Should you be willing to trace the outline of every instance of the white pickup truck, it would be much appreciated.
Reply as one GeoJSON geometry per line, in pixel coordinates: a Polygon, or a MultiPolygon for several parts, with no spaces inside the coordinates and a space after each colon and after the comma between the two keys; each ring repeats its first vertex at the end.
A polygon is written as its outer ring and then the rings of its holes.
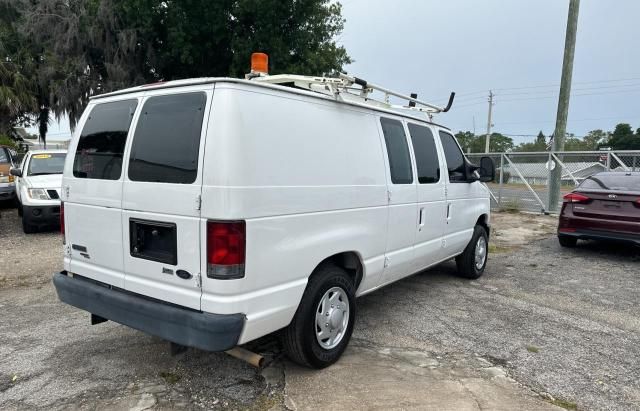
{"type": "Polygon", "coordinates": [[[22,219],[23,232],[28,233],[33,233],[41,227],[54,225],[58,228],[60,221],[60,192],[62,184],[62,175],[66,154],[66,150],[34,150],[26,154],[19,168],[12,168],[11,173],[15,179],[18,204],[18,213],[22,219]]]}

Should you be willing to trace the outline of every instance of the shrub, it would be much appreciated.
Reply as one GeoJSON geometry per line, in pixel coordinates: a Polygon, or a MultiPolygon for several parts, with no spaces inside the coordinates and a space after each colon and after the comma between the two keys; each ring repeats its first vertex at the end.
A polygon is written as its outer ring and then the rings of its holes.
{"type": "Polygon", "coordinates": [[[8,146],[13,148],[17,150],[18,148],[18,146],[14,140],[5,135],[1,134],[0,135],[0,146],[8,146]]]}

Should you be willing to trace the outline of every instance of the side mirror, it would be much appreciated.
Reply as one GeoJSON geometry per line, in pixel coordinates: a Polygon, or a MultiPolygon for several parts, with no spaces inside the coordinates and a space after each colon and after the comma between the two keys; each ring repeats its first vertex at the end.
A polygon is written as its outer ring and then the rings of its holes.
{"type": "Polygon", "coordinates": [[[488,157],[482,157],[480,161],[480,166],[478,172],[480,176],[479,180],[482,182],[490,182],[495,180],[495,164],[492,158],[488,157]]]}
{"type": "Polygon", "coordinates": [[[21,169],[17,168],[11,168],[10,170],[10,174],[16,177],[22,177],[22,173],[21,169]]]}

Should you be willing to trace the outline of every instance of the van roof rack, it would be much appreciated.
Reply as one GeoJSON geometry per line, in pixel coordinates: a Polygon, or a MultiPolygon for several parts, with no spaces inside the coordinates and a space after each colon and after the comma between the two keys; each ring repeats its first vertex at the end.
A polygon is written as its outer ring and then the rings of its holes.
{"type": "Polygon", "coordinates": [[[331,96],[337,100],[372,105],[378,107],[425,112],[430,119],[433,114],[450,111],[456,93],[451,92],[447,105],[442,107],[418,99],[416,94],[406,95],[377,85],[356,77],[341,72],[338,78],[332,77],[321,77],[283,74],[277,75],[248,75],[246,79],[267,83],[295,87],[312,91],[331,96]],[[409,102],[406,106],[393,105],[389,103],[390,96],[409,102]],[[372,98],[371,94],[376,90],[384,94],[384,100],[372,98]]]}

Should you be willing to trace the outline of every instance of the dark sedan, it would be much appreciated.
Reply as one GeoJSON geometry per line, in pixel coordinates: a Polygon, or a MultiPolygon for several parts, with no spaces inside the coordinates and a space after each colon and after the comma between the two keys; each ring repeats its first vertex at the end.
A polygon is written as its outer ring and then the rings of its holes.
{"type": "Polygon", "coordinates": [[[564,196],[559,220],[558,237],[560,244],[565,247],[572,247],[576,245],[578,239],[588,239],[627,242],[640,245],[640,172],[601,172],[587,178],[573,191],[564,196]]]}

